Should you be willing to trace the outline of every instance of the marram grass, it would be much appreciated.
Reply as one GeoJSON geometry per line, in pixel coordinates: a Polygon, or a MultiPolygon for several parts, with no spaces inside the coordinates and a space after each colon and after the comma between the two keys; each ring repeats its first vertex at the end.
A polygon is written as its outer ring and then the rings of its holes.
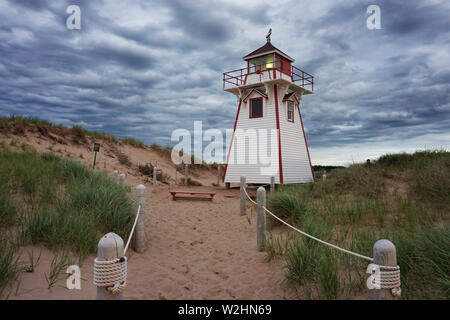
{"type": "MultiPolygon", "coordinates": [[[[328,173],[326,182],[319,180],[313,184],[280,187],[275,193],[268,195],[267,205],[270,210],[288,222],[319,238],[371,257],[373,245],[378,239],[389,239],[396,245],[398,263],[401,267],[402,287],[402,297],[406,299],[450,299],[450,152],[439,150],[417,152],[413,154],[392,154],[383,156],[371,164],[356,164],[344,169],[336,169],[328,173]]],[[[355,297],[368,290],[365,286],[367,261],[347,255],[319,244],[299,234],[292,234],[283,238],[268,234],[266,248],[270,260],[278,256],[284,261],[288,282],[310,298],[329,299],[355,297]]],[[[269,216],[270,225],[277,225],[269,216]]]]}
{"type": "MultiPolygon", "coordinates": [[[[88,253],[95,252],[99,238],[107,232],[115,232],[126,240],[132,225],[133,204],[128,187],[118,184],[104,172],[94,171],[71,159],[65,159],[49,153],[40,155],[33,151],[15,152],[3,147],[0,151],[0,235],[0,294],[21,269],[15,258],[15,254],[21,245],[42,243],[62,256],[67,256],[68,252],[77,255],[81,264],[88,253]],[[4,236],[8,230],[17,230],[8,237],[4,236]]],[[[55,269],[48,275],[49,287],[55,280],[55,269]]]]}

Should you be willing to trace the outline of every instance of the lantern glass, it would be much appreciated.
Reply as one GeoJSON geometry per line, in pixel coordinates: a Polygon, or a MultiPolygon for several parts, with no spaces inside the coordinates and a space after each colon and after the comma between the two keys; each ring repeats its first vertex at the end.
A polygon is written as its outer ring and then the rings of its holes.
{"type": "Polygon", "coordinates": [[[250,73],[273,68],[274,61],[273,60],[273,56],[274,55],[270,54],[265,56],[249,60],[249,71],[250,73]]]}

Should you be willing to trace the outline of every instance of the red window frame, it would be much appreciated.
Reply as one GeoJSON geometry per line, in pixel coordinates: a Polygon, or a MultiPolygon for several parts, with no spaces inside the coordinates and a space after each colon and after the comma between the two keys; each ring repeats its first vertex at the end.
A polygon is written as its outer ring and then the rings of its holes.
{"type": "Polygon", "coordinates": [[[287,111],[286,116],[287,114],[287,120],[290,122],[294,122],[295,117],[294,115],[295,105],[293,101],[287,101],[287,111]],[[292,120],[289,119],[289,104],[292,104],[292,120]]]}
{"type": "Polygon", "coordinates": [[[263,116],[263,98],[261,97],[256,97],[258,98],[253,98],[249,99],[249,118],[251,119],[258,118],[262,118],[263,116]],[[256,117],[252,117],[252,101],[254,100],[261,100],[261,116],[256,117]]]}

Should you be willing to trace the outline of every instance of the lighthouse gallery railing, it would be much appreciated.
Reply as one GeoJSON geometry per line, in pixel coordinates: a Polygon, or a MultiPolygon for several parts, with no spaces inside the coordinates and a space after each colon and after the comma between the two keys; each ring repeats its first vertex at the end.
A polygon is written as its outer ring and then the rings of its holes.
{"type": "Polygon", "coordinates": [[[246,77],[251,74],[255,74],[261,73],[267,71],[271,71],[275,70],[291,76],[291,81],[303,87],[312,91],[314,90],[314,76],[294,66],[290,66],[289,74],[283,68],[283,61],[277,60],[272,64],[273,67],[269,68],[267,67],[268,63],[257,65],[247,67],[226,72],[223,73],[223,89],[225,89],[227,84],[230,84],[234,86],[242,86],[246,84],[246,77]]]}

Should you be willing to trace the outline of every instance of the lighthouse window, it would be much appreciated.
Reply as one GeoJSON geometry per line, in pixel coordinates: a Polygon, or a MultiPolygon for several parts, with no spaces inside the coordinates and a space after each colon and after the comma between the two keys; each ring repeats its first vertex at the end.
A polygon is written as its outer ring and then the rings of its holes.
{"type": "Polygon", "coordinates": [[[273,57],[272,55],[268,55],[263,57],[250,60],[249,63],[249,72],[251,73],[263,70],[270,69],[274,67],[273,57]]]}
{"type": "Polygon", "coordinates": [[[288,121],[293,122],[294,122],[294,112],[293,103],[289,101],[287,103],[287,117],[288,121]]]}
{"type": "Polygon", "coordinates": [[[258,118],[263,116],[263,99],[261,98],[253,98],[255,99],[250,99],[250,111],[249,109],[250,114],[250,118],[258,118]]]}

